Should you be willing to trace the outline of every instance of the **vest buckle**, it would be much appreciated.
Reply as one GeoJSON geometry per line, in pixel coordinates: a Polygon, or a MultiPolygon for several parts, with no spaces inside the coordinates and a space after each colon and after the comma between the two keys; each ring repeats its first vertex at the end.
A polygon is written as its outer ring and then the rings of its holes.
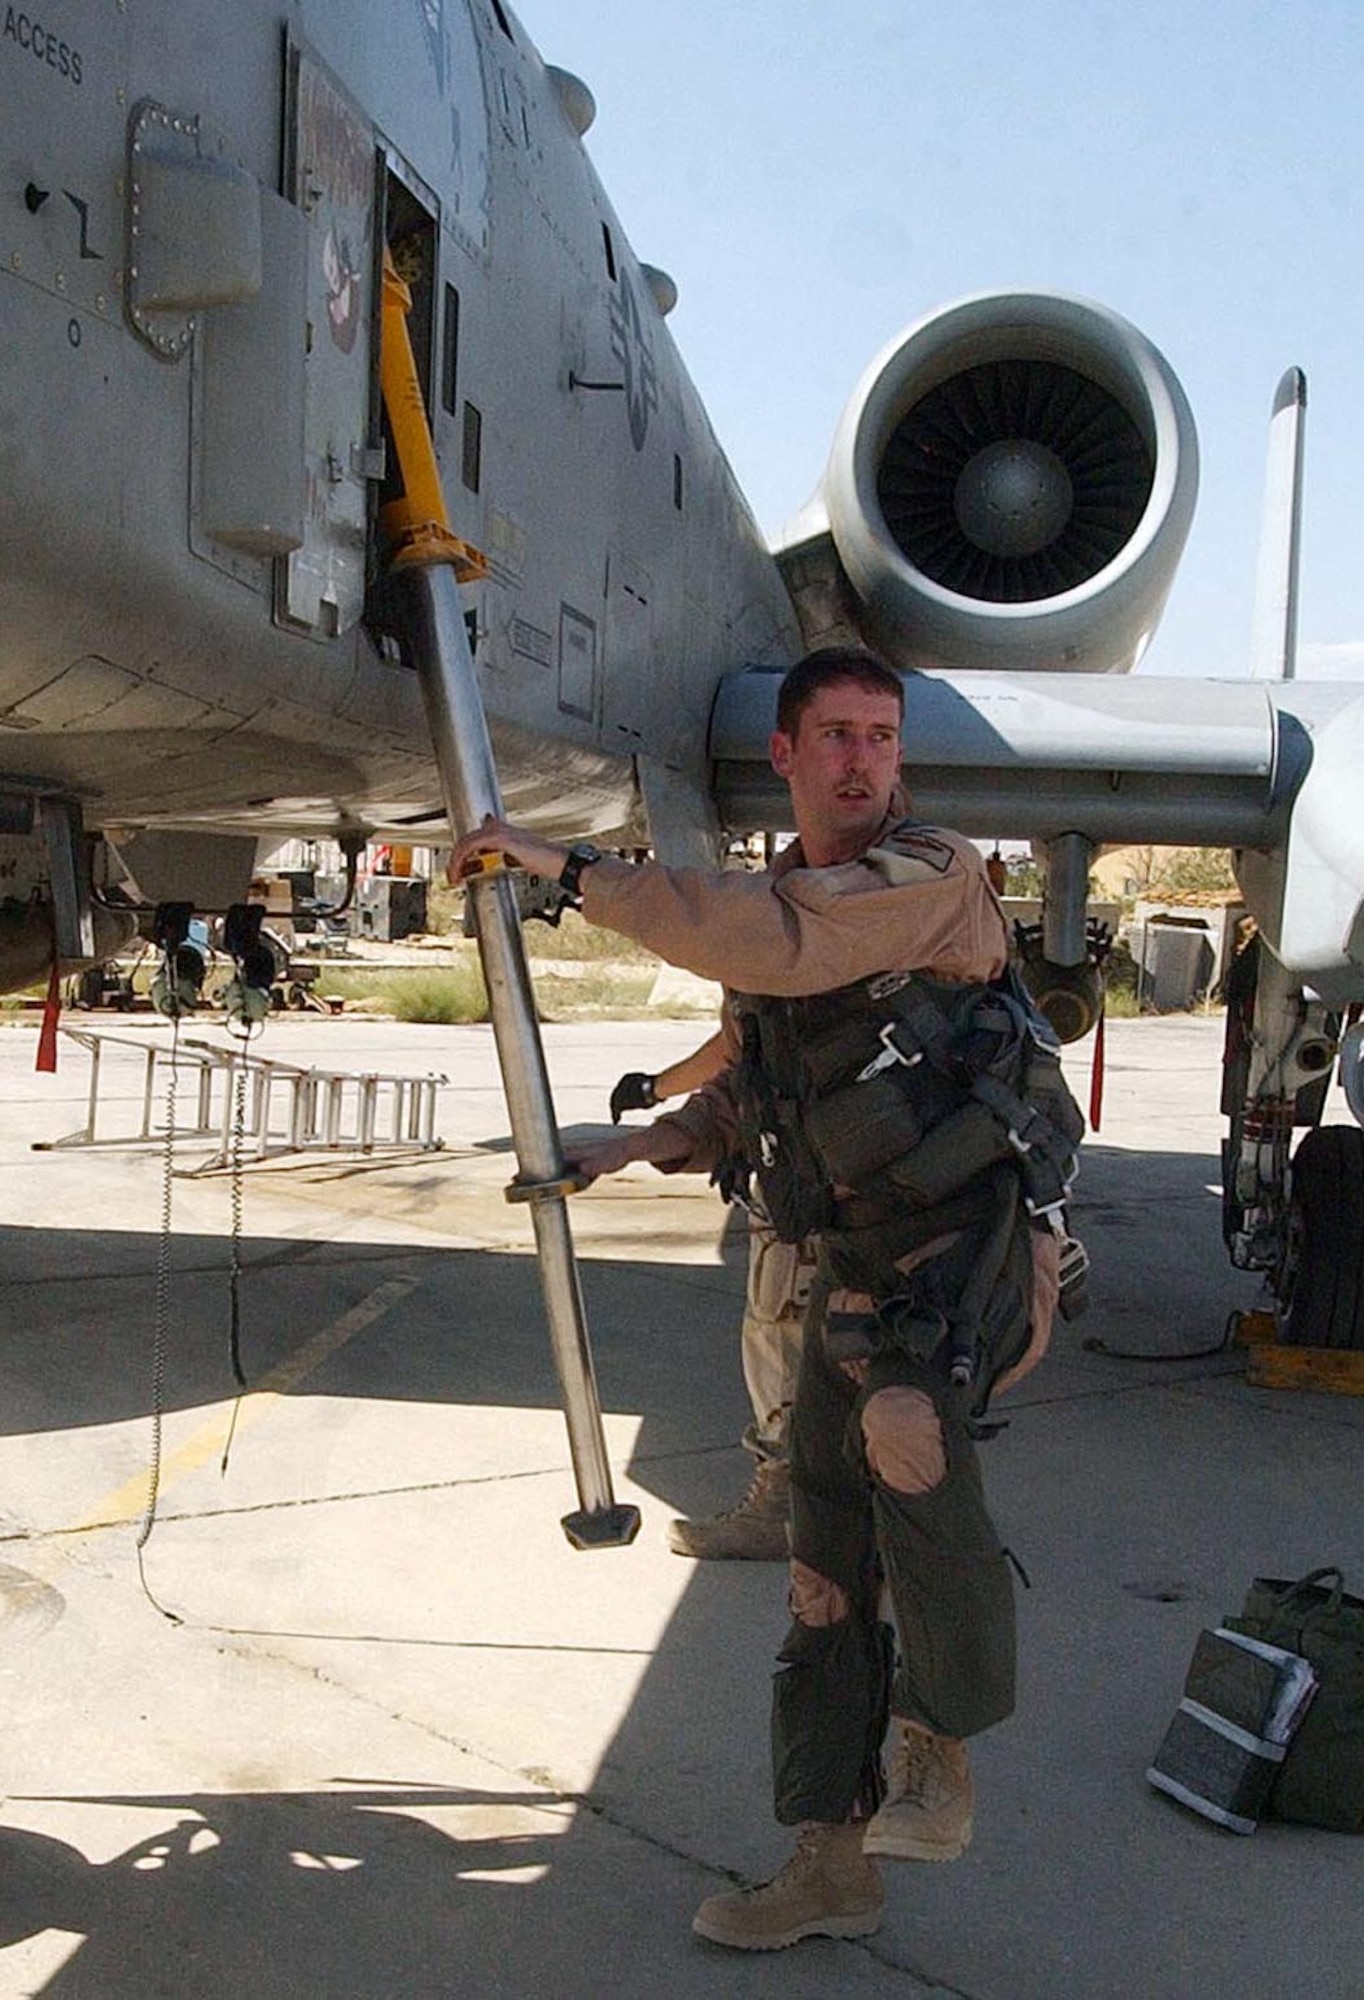
{"type": "Polygon", "coordinates": [[[902,1025],[894,1020],[885,1024],[879,1031],[878,1038],[883,1045],[881,1051],[875,1056],[857,1073],[855,1081],[859,1083],[871,1080],[894,1065],[913,1067],[924,1059],[925,1051],[920,1047],[907,1055],[897,1041],[897,1029],[902,1025]]]}

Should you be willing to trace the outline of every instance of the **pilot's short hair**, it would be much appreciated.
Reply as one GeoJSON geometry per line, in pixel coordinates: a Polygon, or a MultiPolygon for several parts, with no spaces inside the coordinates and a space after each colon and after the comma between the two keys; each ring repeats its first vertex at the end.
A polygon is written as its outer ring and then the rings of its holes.
{"type": "Polygon", "coordinates": [[[776,729],[795,739],[803,711],[818,692],[828,686],[849,681],[870,692],[893,696],[903,718],[905,694],[900,676],[875,655],[863,648],[832,646],[810,652],[788,670],[778,692],[776,729]]]}

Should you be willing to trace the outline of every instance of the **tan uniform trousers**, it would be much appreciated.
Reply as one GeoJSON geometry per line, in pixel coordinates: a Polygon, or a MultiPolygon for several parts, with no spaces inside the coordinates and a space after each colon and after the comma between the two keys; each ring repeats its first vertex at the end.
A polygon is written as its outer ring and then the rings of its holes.
{"type": "Polygon", "coordinates": [[[782,1243],[759,1221],[749,1221],[749,1259],[741,1339],[742,1366],[753,1415],[741,1441],[757,1458],[787,1458],[789,1448],[790,1424],[800,1364],[804,1324],[815,1268],[814,1255],[806,1246],[782,1243]]]}

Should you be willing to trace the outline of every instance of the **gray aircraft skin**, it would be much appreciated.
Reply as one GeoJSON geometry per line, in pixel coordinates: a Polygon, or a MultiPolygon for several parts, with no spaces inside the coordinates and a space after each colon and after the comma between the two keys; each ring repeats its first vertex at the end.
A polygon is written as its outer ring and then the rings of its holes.
{"type": "Polygon", "coordinates": [[[1364,993],[1364,827],[1352,794],[1364,765],[1364,688],[1293,680],[1302,386],[1291,370],[1275,400],[1255,671],[1242,683],[1122,677],[1145,652],[1176,571],[1198,487],[1195,425],[1173,371],[1137,330],[1097,303],[1045,293],[974,296],[926,316],[875,360],[849,400],[820,490],[771,550],[763,542],[668,334],[672,280],[636,258],[583,149],[594,106],[585,84],[543,63],[503,0],[307,0],[121,7],[67,0],[56,14],[6,8],[0,59],[6,177],[0,262],[0,986],[37,977],[87,860],[96,886],[96,954],[125,919],[101,897],[219,909],[244,894],[261,839],[297,835],[440,839],[444,814],[420,693],[389,628],[377,519],[390,488],[376,370],[384,250],[411,287],[413,337],[453,528],[487,563],[462,594],[507,811],[548,831],[651,841],[665,860],[715,856],[722,836],[785,825],[786,801],[765,760],[779,671],[811,644],[868,643],[906,673],[906,774],[919,811],[981,837],[1032,838],[1047,866],[1048,902],[1036,983],[1078,995],[1075,1026],[1093,1020],[1098,978],[1083,913],[1089,859],[1105,841],[1230,846],[1262,943],[1229,1094],[1229,1240],[1238,1263],[1280,1270],[1290,1227],[1286,1147],[1338,1057],[1357,1107],[1361,1047],[1339,1016],[1364,993]]]}

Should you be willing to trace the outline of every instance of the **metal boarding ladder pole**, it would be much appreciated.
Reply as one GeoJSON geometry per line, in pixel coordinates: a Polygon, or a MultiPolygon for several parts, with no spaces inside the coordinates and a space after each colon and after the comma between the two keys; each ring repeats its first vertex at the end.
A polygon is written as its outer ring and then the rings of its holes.
{"type": "MultiPolygon", "coordinates": [[[[579,1549],[621,1545],[632,1541],[641,1523],[637,1507],[615,1501],[582,1297],[565,1199],[570,1183],[557,1127],[514,895],[504,872],[472,881],[478,945],[519,1170],[507,1198],[529,1200],[554,1362],[559,1378],[580,1508],[561,1520],[569,1541],[579,1549]]],[[[448,531],[438,471],[405,321],[410,296],[385,256],[380,382],[404,485],[404,498],[384,510],[383,530],[395,550],[392,566],[402,611],[401,652],[419,676],[450,826],[455,834],[501,812],[500,792],[459,593],[459,577],[484,573],[483,560],[448,531]]]]}

